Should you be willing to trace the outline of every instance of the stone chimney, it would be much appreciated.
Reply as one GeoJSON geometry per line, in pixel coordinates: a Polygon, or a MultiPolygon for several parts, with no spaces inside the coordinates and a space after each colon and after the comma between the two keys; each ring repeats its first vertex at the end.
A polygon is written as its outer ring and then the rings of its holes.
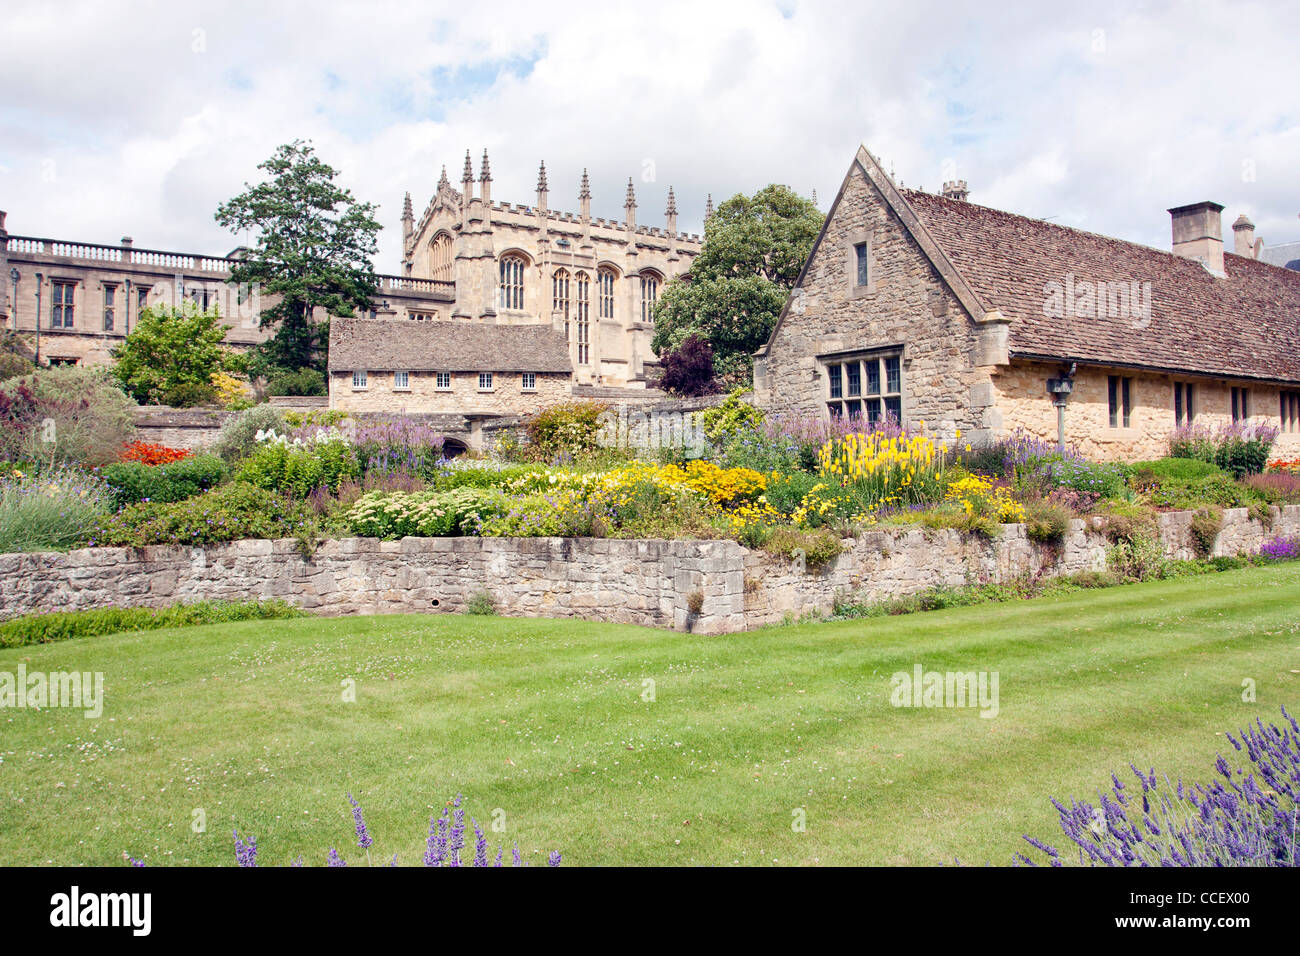
{"type": "Polygon", "coordinates": [[[1223,247],[1221,217],[1223,205],[1210,201],[1168,209],[1172,220],[1172,250],[1175,254],[1198,260],[1213,274],[1220,277],[1224,275],[1223,247]]]}
{"type": "Polygon", "coordinates": [[[945,182],[942,187],[941,194],[944,198],[963,201],[967,201],[969,193],[968,185],[965,180],[957,180],[945,182]]]}
{"type": "Polygon", "coordinates": [[[7,212],[3,210],[0,210],[0,235],[7,235],[6,222],[7,212]]]}
{"type": "Polygon", "coordinates": [[[1234,232],[1234,254],[1249,258],[1257,258],[1262,244],[1262,240],[1255,240],[1254,225],[1243,213],[1234,222],[1232,227],[1234,232]]]}

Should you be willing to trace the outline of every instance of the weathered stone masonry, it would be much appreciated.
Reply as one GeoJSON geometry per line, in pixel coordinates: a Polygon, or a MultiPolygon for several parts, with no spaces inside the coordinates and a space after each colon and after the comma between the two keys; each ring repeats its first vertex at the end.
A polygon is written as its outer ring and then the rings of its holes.
{"type": "MultiPolygon", "coordinates": [[[[500,613],[519,616],[566,617],[692,630],[706,634],[731,633],[781,621],[788,616],[829,610],[838,594],[869,601],[945,586],[1008,581],[1026,574],[1058,575],[1105,567],[1107,543],[1094,519],[1074,521],[1063,544],[1047,548],[1029,540],[1022,525],[1006,525],[993,541],[947,530],[893,529],[870,532],[848,543],[846,552],[824,569],[800,573],[790,561],[745,548],[733,541],[682,541],[570,538],[408,538],[394,542],[355,538],[326,541],[310,558],[301,555],[293,539],[243,541],[208,547],[163,546],[85,549],[71,552],[0,555],[0,618],[31,612],[114,606],[157,606],[208,599],[282,598],[306,609],[327,615],[455,612],[480,591],[491,595],[500,613]],[[698,590],[704,599],[699,616],[689,614],[690,595],[698,590]]],[[[1251,518],[1245,509],[1226,510],[1214,554],[1254,553],[1272,534],[1300,535],[1300,505],[1274,509],[1271,529],[1251,518]]],[[[1169,557],[1192,558],[1191,512],[1161,515],[1161,536],[1169,557]]]]}

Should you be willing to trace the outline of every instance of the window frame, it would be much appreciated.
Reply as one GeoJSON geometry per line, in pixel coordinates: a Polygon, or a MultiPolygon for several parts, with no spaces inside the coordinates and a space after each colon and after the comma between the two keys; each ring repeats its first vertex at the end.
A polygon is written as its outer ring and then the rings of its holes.
{"type": "Polygon", "coordinates": [[[530,371],[521,372],[521,391],[528,392],[533,392],[537,391],[536,376],[536,372],[530,371]]]}
{"type": "Polygon", "coordinates": [[[840,417],[859,418],[869,423],[884,423],[892,417],[899,425],[903,424],[906,411],[905,359],[903,346],[897,345],[821,356],[817,359],[824,370],[827,382],[824,393],[823,402],[832,418],[840,417]]]}
{"type": "Polygon", "coordinates": [[[876,271],[873,267],[873,245],[870,230],[862,229],[849,234],[844,241],[844,278],[847,295],[851,298],[868,295],[876,291],[876,271]],[[865,282],[859,282],[860,275],[859,260],[862,256],[862,266],[865,270],[865,282]]]}
{"type": "Polygon", "coordinates": [[[1249,406],[1249,386],[1232,386],[1231,391],[1231,421],[1235,424],[1241,422],[1248,421],[1250,417],[1249,406]]]}
{"type": "Polygon", "coordinates": [[[77,280],[51,279],[51,297],[50,328],[55,329],[73,329],[75,322],[77,280]],[[67,290],[65,296],[64,292],[54,290],[67,290]]]}
{"type": "Polygon", "coordinates": [[[1133,403],[1132,398],[1132,376],[1108,375],[1108,426],[1112,429],[1119,430],[1131,428],[1133,403]]]}
{"type": "Polygon", "coordinates": [[[102,284],[104,301],[103,312],[103,331],[114,331],[117,293],[119,287],[117,283],[106,282],[102,284]]]}
{"type": "Polygon", "coordinates": [[[1175,381],[1173,384],[1174,388],[1174,411],[1176,427],[1190,426],[1195,423],[1196,413],[1196,399],[1195,384],[1190,382],[1175,381]]]}
{"type": "Polygon", "coordinates": [[[598,317],[604,319],[614,319],[616,315],[616,285],[618,277],[617,271],[607,265],[597,268],[597,283],[598,317]]]}
{"type": "Polygon", "coordinates": [[[368,370],[364,369],[354,369],[352,372],[352,387],[353,391],[363,391],[368,390],[368,370]]]}
{"type": "Polygon", "coordinates": [[[559,312],[563,317],[563,325],[565,341],[570,341],[570,318],[572,274],[567,269],[560,267],[552,273],[552,315],[559,312]]]}
{"type": "Polygon", "coordinates": [[[576,296],[575,300],[576,310],[575,315],[577,354],[578,365],[590,365],[590,276],[584,271],[579,271],[575,275],[576,296]]]}
{"type": "Polygon", "coordinates": [[[409,370],[393,370],[393,391],[410,391],[409,370]]]}
{"type": "Polygon", "coordinates": [[[435,372],[435,391],[444,392],[452,391],[452,373],[448,372],[435,372]],[[443,383],[445,378],[445,385],[443,383]]]}
{"type": "Polygon", "coordinates": [[[640,323],[646,325],[654,325],[654,310],[657,303],[660,281],[660,277],[655,273],[641,273],[639,286],[640,290],[640,323]]]}
{"type": "Polygon", "coordinates": [[[1281,431],[1285,433],[1300,433],[1300,390],[1281,389],[1279,393],[1281,431]]]}
{"type": "Polygon", "coordinates": [[[502,256],[499,262],[498,307],[503,310],[512,311],[523,311],[524,307],[526,259],[520,254],[507,254],[502,256]]]}
{"type": "Polygon", "coordinates": [[[491,392],[495,390],[493,372],[486,372],[480,371],[478,374],[478,386],[477,391],[482,392],[491,392]]]}

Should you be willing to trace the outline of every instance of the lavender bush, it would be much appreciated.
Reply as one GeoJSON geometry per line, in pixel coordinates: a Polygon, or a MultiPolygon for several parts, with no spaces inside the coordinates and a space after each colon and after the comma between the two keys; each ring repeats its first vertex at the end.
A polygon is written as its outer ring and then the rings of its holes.
{"type": "MultiPolygon", "coordinates": [[[[1078,847],[1079,863],[1096,866],[1300,866],[1297,825],[1300,814],[1300,724],[1282,707],[1283,728],[1260,721],[1227,738],[1239,752],[1244,749],[1253,764],[1252,772],[1231,769],[1221,754],[1214,765],[1221,779],[1209,784],[1171,785],[1166,777],[1164,790],[1159,787],[1154,770],[1145,773],[1132,767],[1141,791],[1131,791],[1113,774],[1111,794],[1101,793],[1099,805],[1071,799],[1069,807],[1053,799],[1065,835],[1078,847]]],[[[1045,854],[1053,867],[1063,865],[1058,849],[1027,835],[1023,839],[1045,854]]],[[[1018,862],[1037,866],[1030,858],[1019,855],[1018,862]]]]}
{"type": "Polygon", "coordinates": [[[20,551],[59,550],[75,546],[97,520],[110,512],[111,495],[107,484],[99,478],[68,466],[58,466],[36,474],[17,469],[0,479],[0,553],[20,551]]]}
{"type": "Polygon", "coordinates": [[[407,418],[400,418],[395,420],[376,422],[361,422],[356,425],[351,436],[356,449],[358,459],[366,472],[403,473],[429,478],[443,466],[444,436],[430,424],[407,418]]]}
{"type": "Polygon", "coordinates": [[[1269,560],[1278,561],[1300,559],[1300,536],[1285,537],[1276,536],[1260,546],[1259,557],[1269,560]]]}
{"type": "Polygon", "coordinates": [[[1191,458],[1211,462],[1238,478],[1262,472],[1267,463],[1271,448],[1280,431],[1274,426],[1242,420],[1214,429],[1199,425],[1185,425],[1175,429],[1171,437],[1170,452],[1172,457],[1191,458]]]}
{"type": "MultiPolygon", "coordinates": [[[[465,817],[460,794],[438,817],[431,818],[423,861],[425,867],[499,867],[503,865],[504,847],[499,847],[494,858],[490,853],[486,836],[473,818],[469,821],[474,834],[472,855],[461,856],[467,851],[465,817]]],[[[349,792],[347,796],[351,807],[357,847],[364,852],[369,866],[371,846],[375,846],[359,804],[349,792]]],[[[243,840],[235,830],[234,843],[236,866],[256,867],[258,849],[254,837],[243,840]]],[[[344,867],[348,865],[336,848],[330,848],[325,865],[332,867],[344,867]]],[[[563,857],[557,850],[548,855],[547,866],[558,867],[563,857]]],[[[525,865],[516,845],[512,850],[512,866],[525,865]]],[[[304,859],[300,856],[290,865],[302,867],[304,859]]],[[[388,865],[396,866],[399,858],[395,853],[388,865]]],[[[144,866],[140,862],[127,857],[133,866],[144,866]]]]}

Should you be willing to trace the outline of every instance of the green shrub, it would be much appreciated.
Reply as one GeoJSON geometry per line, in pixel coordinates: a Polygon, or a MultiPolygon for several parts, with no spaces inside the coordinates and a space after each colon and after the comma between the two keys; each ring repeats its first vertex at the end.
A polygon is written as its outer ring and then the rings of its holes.
{"type": "Polygon", "coordinates": [[[1125,580],[1140,581],[1164,577],[1168,564],[1168,560],[1158,539],[1140,534],[1119,540],[1108,549],[1107,558],[1108,568],[1125,580]]]}
{"type": "Polygon", "coordinates": [[[109,608],[26,615],[0,623],[0,647],[16,647],[127,632],[249,620],[294,618],[307,616],[305,612],[278,599],[263,601],[224,602],[216,601],[174,605],[162,608],[109,608]]]}
{"type": "Polygon", "coordinates": [[[525,425],[530,456],[536,460],[549,461],[559,458],[575,458],[594,453],[598,447],[603,415],[608,409],[608,404],[592,401],[573,401],[552,406],[531,417],[525,425]]]}
{"type": "Polygon", "coordinates": [[[375,491],[362,496],[343,518],[352,533],[359,536],[395,539],[407,536],[430,537],[476,534],[483,523],[493,517],[507,513],[509,502],[499,491],[472,488],[461,488],[446,492],[421,492],[411,493],[375,491]]]}
{"type": "Polygon", "coordinates": [[[9,379],[29,375],[34,371],[34,365],[30,360],[13,352],[5,351],[0,351],[0,381],[5,381],[9,379]]]}
{"type": "Polygon", "coordinates": [[[1024,504],[1026,529],[1029,539],[1044,543],[1059,543],[1063,541],[1069,529],[1069,523],[1073,517],[1072,512],[1062,505],[1042,500],[1035,500],[1024,504]]]}
{"type": "Polygon", "coordinates": [[[814,486],[824,481],[819,475],[801,471],[792,471],[770,479],[764,492],[765,499],[778,512],[787,516],[793,514],[814,486]]]}
{"type": "Polygon", "coordinates": [[[742,387],[732,391],[722,403],[695,413],[697,422],[703,430],[706,438],[716,444],[725,443],[737,434],[752,433],[763,421],[765,416],[762,410],[742,398],[749,392],[746,388],[742,387]]]}
{"type": "Polygon", "coordinates": [[[433,476],[430,481],[433,490],[445,491],[463,487],[484,489],[501,488],[517,483],[531,475],[545,475],[536,465],[518,465],[503,468],[479,467],[466,467],[443,471],[433,476]]]}
{"type": "Polygon", "coordinates": [[[144,502],[128,506],[115,514],[101,519],[87,534],[87,544],[98,546],[142,546],[154,544],[200,545],[252,538],[285,538],[309,534],[314,526],[313,514],[305,504],[241,481],[235,481],[182,501],[163,504],[144,502]]]}
{"type": "Polygon", "coordinates": [[[184,382],[171,386],[159,394],[159,404],[175,408],[189,408],[202,405],[212,405],[217,404],[217,393],[215,388],[208,384],[192,382],[184,382]]]}
{"type": "Polygon", "coordinates": [[[215,455],[203,454],[187,457],[171,463],[151,466],[138,462],[121,462],[105,466],[99,473],[111,489],[114,508],[147,500],[162,503],[184,500],[216,486],[227,476],[228,470],[223,460],[215,455]]]}
{"type": "Polygon", "coordinates": [[[1104,534],[1112,543],[1133,542],[1143,539],[1157,539],[1159,535],[1158,514],[1150,508],[1142,505],[1123,502],[1111,502],[1103,513],[1105,519],[1104,534]]]}
{"type": "Polygon", "coordinates": [[[837,557],[842,552],[842,542],[838,535],[828,528],[820,528],[805,530],[784,527],[773,530],[763,548],[773,554],[792,559],[801,551],[808,567],[817,567],[823,565],[837,557]]]}
{"type": "Polygon", "coordinates": [[[243,460],[237,473],[237,478],[261,488],[304,498],[319,488],[326,488],[334,494],[345,479],[359,477],[361,470],[352,444],[343,439],[327,439],[301,445],[295,445],[281,441],[263,442],[243,460]]]}
{"type": "Polygon", "coordinates": [[[260,404],[230,417],[223,425],[211,450],[229,464],[234,464],[252,452],[259,444],[256,437],[259,432],[274,431],[281,434],[285,429],[285,420],[280,410],[268,404],[260,404]]]}
{"type": "Polygon", "coordinates": [[[0,459],[11,461],[38,461],[98,467],[116,461],[121,447],[133,437],[135,402],[125,394],[102,366],[41,367],[29,375],[0,382],[0,459]]]}
{"type": "Polygon", "coordinates": [[[86,530],[110,511],[111,492],[100,479],[66,466],[57,466],[42,473],[15,470],[0,480],[0,553],[24,551],[61,550],[75,546],[82,538],[86,530]]]}
{"type": "Polygon", "coordinates": [[[1050,463],[1050,477],[1056,487],[1069,489],[1077,492],[1094,494],[1104,498],[1121,497],[1127,488],[1128,478],[1128,467],[1118,463],[1101,463],[1069,459],[1064,459],[1050,463]]]}
{"type": "Polygon", "coordinates": [[[1262,499],[1262,494],[1225,473],[1217,470],[1203,477],[1186,479],[1172,478],[1162,481],[1159,487],[1149,493],[1150,501],[1158,507],[1171,508],[1181,510],[1192,510],[1205,505],[1215,505],[1221,507],[1243,507],[1262,499]]]}
{"type": "Polygon", "coordinates": [[[310,368],[303,368],[295,371],[279,370],[268,376],[267,393],[274,396],[323,396],[328,394],[325,378],[321,371],[310,368]]]}
{"type": "Polygon", "coordinates": [[[1234,435],[1227,436],[1216,449],[1215,462],[1219,467],[1238,478],[1263,472],[1269,458],[1273,439],[1265,435],[1253,434],[1234,435]]]}
{"type": "Polygon", "coordinates": [[[1212,551],[1222,525],[1223,509],[1217,505],[1198,509],[1193,516],[1190,526],[1190,535],[1192,539],[1194,550],[1198,557],[1203,558],[1209,555],[1212,551]]]}
{"type": "Polygon", "coordinates": [[[471,615],[494,616],[498,614],[492,597],[487,591],[480,591],[469,598],[466,603],[464,613],[471,615]]]}
{"type": "Polygon", "coordinates": [[[1174,479],[1184,481],[1203,478],[1208,476],[1222,473],[1221,469],[1211,462],[1187,457],[1169,457],[1155,460],[1136,462],[1130,465],[1134,472],[1148,471],[1160,480],[1174,479]]]}

